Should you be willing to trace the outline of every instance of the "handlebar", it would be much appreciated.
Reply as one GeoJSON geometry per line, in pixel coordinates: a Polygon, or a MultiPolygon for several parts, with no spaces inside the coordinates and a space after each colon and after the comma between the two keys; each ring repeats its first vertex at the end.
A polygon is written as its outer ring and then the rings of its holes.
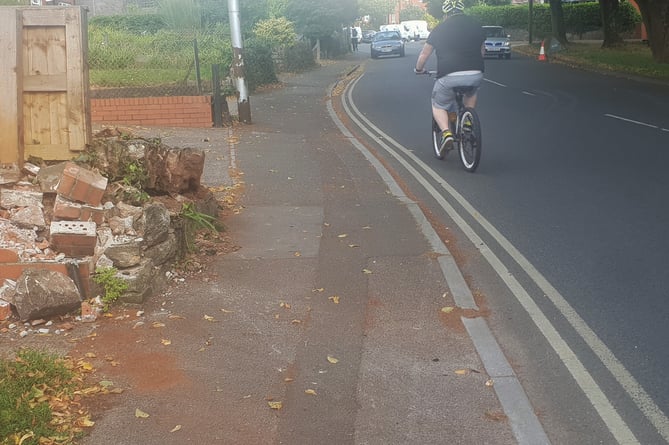
{"type": "Polygon", "coordinates": [[[424,75],[435,76],[437,72],[436,70],[429,70],[417,71],[414,67],[414,73],[418,75],[424,75]]]}

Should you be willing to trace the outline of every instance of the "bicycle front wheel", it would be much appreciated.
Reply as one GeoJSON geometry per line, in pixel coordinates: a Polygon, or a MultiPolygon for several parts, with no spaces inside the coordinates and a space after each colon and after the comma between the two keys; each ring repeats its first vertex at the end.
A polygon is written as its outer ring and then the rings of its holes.
{"type": "Polygon", "coordinates": [[[470,172],[474,172],[478,167],[480,160],[482,144],[481,129],[479,120],[475,110],[466,107],[464,111],[461,115],[459,125],[460,132],[459,143],[459,151],[462,164],[466,171],[470,172]]]}

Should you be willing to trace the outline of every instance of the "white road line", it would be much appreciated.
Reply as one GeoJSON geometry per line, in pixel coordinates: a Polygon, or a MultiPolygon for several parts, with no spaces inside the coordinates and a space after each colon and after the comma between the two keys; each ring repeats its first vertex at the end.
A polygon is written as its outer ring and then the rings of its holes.
{"type": "MultiPolygon", "coordinates": [[[[445,189],[499,244],[526,272],[531,279],[536,283],[612,374],[617,381],[666,441],[669,441],[669,420],[644,389],[562,296],[525,257],[449,184],[428,166],[409,151],[383,132],[362,115],[352,101],[352,93],[361,76],[351,84],[348,94],[349,101],[356,114],[370,128],[419,166],[445,189]]],[[[591,376],[522,286],[483,242],[474,231],[450,205],[407,161],[384,144],[380,144],[418,180],[458,225],[505,282],[523,305],[556,352],[558,353],[567,367],[608,427],[620,443],[638,443],[632,432],[591,376]]],[[[377,138],[370,131],[363,127],[358,119],[351,116],[360,128],[372,137],[377,138]]]]}
{"type": "Polygon", "coordinates": [[[635,124],[652,128],[656,129],[660,128],[658,126],[626,118],[623,117],[610,114],[606,113],[608,114],[604,114],[605,117],[607,117],[635,124]]]}
{"type": "Polygon", "coordinates": [[[536,95],[530,92],[526,91],[522,91],[522,94],[532,96],[536,96],[536,95]]]}
{"type": "Polygon", "coordinates": [[[485,79],[484,77],[484,81],[498,86],[506,88],[508,86],[491,80],[489,79],[485,79]]]}

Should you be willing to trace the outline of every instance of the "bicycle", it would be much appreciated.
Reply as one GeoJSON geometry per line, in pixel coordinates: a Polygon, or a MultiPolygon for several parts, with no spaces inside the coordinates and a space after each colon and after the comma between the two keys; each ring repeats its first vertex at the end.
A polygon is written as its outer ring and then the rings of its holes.
{"type": "MultiPolygon", "coordinates": [[[[460,159],[465,170],[473,173],[478,167],[480,160],[482,145],[481,127],[479,119],[475,109],[464,106],[464,97],[474,89],[473,87],[455,87],[457,109],[455,123],[455,130],[453,133],[453,143],[450,149],[441,149],[441,130],[436,121],[432,117],[432,141],[434,154],[437,159],[443,160],[448,152],[457,148],[459,153],[460,159]]],[[[436,71],[426,71],[423,73],[432,76],[436,75],[436,71]]]]}

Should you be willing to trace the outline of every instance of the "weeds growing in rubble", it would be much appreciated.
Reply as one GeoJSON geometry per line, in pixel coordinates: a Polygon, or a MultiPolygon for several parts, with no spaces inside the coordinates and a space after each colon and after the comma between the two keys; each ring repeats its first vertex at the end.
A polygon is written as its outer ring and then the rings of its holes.
{"type": "Polygon", "coordinates": [[[198,230],[203,229],[211,231],[221,231],[220,223],[216,218],[210,215],[199,212],[195,209],[192,203],[184,203],[180,215],[186,220],[185,229],[185,238],[187,247],[189,252],[193,252],[195,249],[194,237],[198,230]]]}
{"type": "MultiPolygon", "coordinates": [[[[9,360],[0,360],[0,445],[17,444],[29,445],[40,444],[70,444],[77,437],[82,436],[83,430],[74,424],[84,420],[78,417],[79,413],[72,413],[72,397],[80,382],[70,363],[53,355],[36,350],[24,349],[16,352],[16,358],[9,360]]],[[[86,417],[84,423],[90,422],[86,417]]]]}
{"type": "Polygon", "coordinates": [[[106,312],[111,304],[112,304],[127,290],[128,286],[127,282],[117,276],[118,270],[113,267],[107,267],[103,268],[97,268],[93,277],[94,282],[102,287],[104,294],[101,298],[104,305],[104,309],[106,312]]]}

